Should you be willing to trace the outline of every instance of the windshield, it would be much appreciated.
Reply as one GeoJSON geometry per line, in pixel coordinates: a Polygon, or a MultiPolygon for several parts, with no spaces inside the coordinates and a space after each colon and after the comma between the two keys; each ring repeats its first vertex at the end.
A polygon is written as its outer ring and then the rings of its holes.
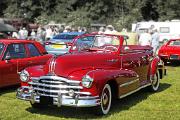
{"type": "Polygon", "coordinates": [[[72,45],[72,50],[75,51],[75,50],[80,51],[85,51],[83,50],[90,51],[109,51],[113,52],[117,51],[120,43],[119,38],[116,36],[100,35],[95,35],[91,36],[88,36],[82,37],[76,40],[73,46],[72,45]]]}
{"type": "Polygon", "coordinates": [[[180,46],[180,40],[174,40],[176,41],[171,41],[169,45],[174,46],[180,46]]]}
{"type": "Polygon", "coordinates": [[[1,56],[4,46],[1,42],[0,44],[0,54],[1,56]]]}
{"type": "Polygon", "coordinates": [[[74,39],[77,35],[73,35],[65,34],[61,34],[56,36],[52,39],[61,39],[68,40],[66,39],[70,40],[74,39]]]}

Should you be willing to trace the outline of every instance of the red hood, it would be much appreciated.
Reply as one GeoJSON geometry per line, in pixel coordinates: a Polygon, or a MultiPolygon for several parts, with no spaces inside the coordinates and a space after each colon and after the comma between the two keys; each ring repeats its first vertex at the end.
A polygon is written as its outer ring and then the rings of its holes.
{"type": "MultiPolygon", "coordinates": [[[[113,62],[109,60],[115,59],[113,60],[118,60],[118,56],[115,57],[115,55],[110,53],[92,53],[84,52],[82,53],[77,53],[67,54],[59,56],[56,58],[50,60],[46,65],[48,68],[49,73],[53,72],[54,73],[59,76],[67,77],[74,72],[81,71],[86,71],[86,69],[90,69],[103,68],[107,68],[118,67],[119,63],[119,61],[113,62]],[[55,67],[53,66],[54,64],[55,66],[55,67]]],[[[82,73],[83,75],[83,72],[82,73]]]]}

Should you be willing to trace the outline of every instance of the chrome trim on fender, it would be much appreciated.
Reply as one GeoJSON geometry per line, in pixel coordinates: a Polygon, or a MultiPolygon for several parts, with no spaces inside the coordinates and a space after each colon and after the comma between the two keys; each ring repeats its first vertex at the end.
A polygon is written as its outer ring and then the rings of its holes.
{"type": "Polygon", "coordinates": [[[128,86],[129,85],[139,81],[139,79],[135,79],[135,80],[128,82],[125,83],[118,86],[121,87],[128,86]]]}
{"type": "Polygon", "coordinates": [[[119,99],[120,97],[120,99],[125,97],[138,91],[146,87],[151,85],[151,83],[148,84],[143,86],[142,86],[133,91],[130,92],[120,96],[119,99]]]}

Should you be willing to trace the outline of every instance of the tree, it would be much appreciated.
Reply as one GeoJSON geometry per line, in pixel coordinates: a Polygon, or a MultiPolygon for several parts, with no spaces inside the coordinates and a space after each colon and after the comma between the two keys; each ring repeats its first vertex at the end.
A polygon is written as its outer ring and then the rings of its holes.
{"type": "Polygon", "coordinates": [[[157,0],[157,10],[159,14],[159,20],[165,21],[164,20],[180,19],[180,13],[179,15],[180,11],[180,1],[178,0],[169,0],[171,1],[167,0],[157,0]]]}

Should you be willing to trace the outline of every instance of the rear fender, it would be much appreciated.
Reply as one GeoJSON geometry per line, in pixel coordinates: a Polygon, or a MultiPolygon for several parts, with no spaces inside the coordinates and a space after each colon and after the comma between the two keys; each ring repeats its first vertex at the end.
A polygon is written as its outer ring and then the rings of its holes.
{"type": "Polygon", "coordinates": [[[158,67],[158,63],[160,62],[160,58],[158,56],[154,58],[151,63],[150,70],[150,75],[152,75],[156,74],[158,67]]]}

